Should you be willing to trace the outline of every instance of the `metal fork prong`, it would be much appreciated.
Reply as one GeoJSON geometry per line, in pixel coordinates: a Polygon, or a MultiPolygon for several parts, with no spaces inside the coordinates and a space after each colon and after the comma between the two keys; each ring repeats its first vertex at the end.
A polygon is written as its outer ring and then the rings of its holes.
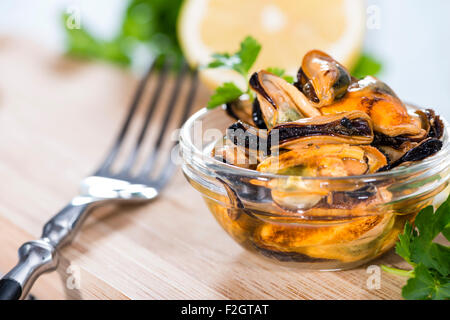
{"type": "MultiPolygon", "coordinates": [[[[163,167],[160,171],[160,175],[155,179],[156,183],[158,189],[162,189],[167,183],[171,177],[175,168],[176,168],[176,164],[172,158],[171,159],[173,149],[178,146],[178,142],[175,142],[171,147],[165,161],[161,162],[166,164],[163,167]]],[[[198,86],[198,73],[196,69],[192,75],[191,83],[187,99],[183,107],[183,113],[178,123],[177,129],[186,121],[189,115],[194,101],[198,86]]]]}
{"type": "Polygon", "coordinates": [[[172,114],[178,99],[180,95],[180,91],[182,83],[186,75],[189,70],[189,68],[186,62],[183,62],[180,73],[179,73],[174,87],[167,105],[165,109],[166,111],[162,124],[159,131],[158,137],[156,141],[153,149],[150,155],[141,170],[139,176],[148,175],[150,172],[157,158],[164,138],[167,134],[167,128],[171,118],[173,116],[172,114]]]}
{"type": "Polygon", "coordinates": [[[126,161],[121,171],[121,175],[126,175],[127,173],[132,167],[135,162],[137,157],[139,153],[140,147],[145,137],[146,132],[151,119],[153,115],[162,93],[164,89],[164,86],[166,83],[167,76],[171,63],[166,60],[161,70],[159,71],[157,80],[157,86],[153,94],[153,97],[150,103],[139,135],[137,139],[134,147],[132,151],[126,161]]]}
{"type": "Polygon", "coordinates": [[[103,175],[109,172],[112,165],[119,151],[127,132],[134,115],[139,105],[144,92],[151,75],[156,65],[157,57],[152,61],[151,65],[143,78],[140,82],[137,90],[135,94],[131,105],[128,113],[117,138],[116,139],[109,153],[95,174],[98,175],[103,175]]]}

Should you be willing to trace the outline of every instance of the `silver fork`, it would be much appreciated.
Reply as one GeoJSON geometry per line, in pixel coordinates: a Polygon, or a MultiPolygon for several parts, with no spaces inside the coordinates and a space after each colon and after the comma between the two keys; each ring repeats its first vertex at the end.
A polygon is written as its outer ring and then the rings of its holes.
{"type": "Polygon", "coordinates": [[[71,202],[45,224],[41,238],[24,244],[19,249],[19,263],[0,280],[0,300],[15,300],[25,298],[37,278],[42,274],[56,269],[59,261],[59,249],[71,242],[85,219],[93,209],[112,201],[127,202],[146,202],[157,197],[173,174],[175,167],[174,162],[170,158],[170,152],[175,145],[167,152],[163,152],[161,147],[167,136],[166,132],[181,92],[182,82],[190,78],[190,87],[185,101],[182,105],[182,113],[178,126],[187,119],[196,93],[198,81],[196,71],[191,71],[184,61],[176,78],[157,137],[154,147],[138,174],[134,175],[130,172],[134,167],[146,133],[156,108],[160,106],[160,98],[165,86],[167,77],[171,64],[166,60],[158,74],[156,88],[147,109],[142,127],[131,152],[126,159],[123,168],[117,173],[113,172],[112,167],[123,144],[137,110],[142,100],[143,94],[152,73],[154,73],[157,60],[153,63],[139,85],[127,116],[116,140],[104,161],[94,173],[82,180],[80,194],[71,200],[71,202]],[[155,179],[150,177],[158,159],[164,159],[162,168],[155,179]]]}

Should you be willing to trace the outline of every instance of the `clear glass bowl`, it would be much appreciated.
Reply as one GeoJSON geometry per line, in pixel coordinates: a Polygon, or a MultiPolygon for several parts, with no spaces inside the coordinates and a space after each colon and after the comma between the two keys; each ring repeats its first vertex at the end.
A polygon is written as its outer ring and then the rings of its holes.
{"type": "Polygon", "coordinates": [[[234,121],[219,108],[209,111],[203,109],[194,114],[183,126],[180,136],[180,149],[183,171],[190,184],[201,193],[208,207],[218,222],[231,237],[245,248],[259,255],[284,264],[291,264],[307,269],[334,270],[353,268],[377,257],[393,247],[404,227],[405,221],[412,221],[422,208],[432,203],[436,195],[448,192],[450,174],[448,125],[446,121],[442,150],[436,154],[410,166],[400,167],[390,171],[368,175],[337,178],[306,177],[266,174],[225,164],[211,157],[212,147],[234,121]],[[318,192],[324,201],[316,205],[318,192]]]}

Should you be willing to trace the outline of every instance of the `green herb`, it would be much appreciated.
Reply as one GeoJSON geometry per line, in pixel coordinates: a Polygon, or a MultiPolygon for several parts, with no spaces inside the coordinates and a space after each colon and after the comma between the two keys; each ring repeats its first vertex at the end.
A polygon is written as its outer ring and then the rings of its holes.
{"type": "Polygon", "coordinates": [[[261,49],[261,45],[257,41],[257,40],[249,36],[241,42],[240,46],[240,50],[232,55],[228,53],[216,53],[211,56],[215,59],[207,65],[208,68],[215,68],[222,67],[234,70],[240,73],[244,77],[246,78],[250,69],[253,65],[256,60],[259,53],[261,49]]]}
{"type": "Polygon", "coordinates": [[[356,64],[351,73],[353,76],[359,79],[364,77],[368,75],[375,75],[379,73],[382,69],[382,66],[380,62],[370,55],[366,53],[363,53],[359,58],[356,64]]]}
{"type": "Polygon", "coordinates": [[[217,88],[213,95],[211,96],[207,106],[208,109],[212,109],[218,106],[235,100],[239,98],[244,92],[233,83],[231,82],[226,82],[217,88]]]}
{"type": "MultiPolygon", "coordinates": [[[[217,53],[212,55],[213,59],[206,67],[209,68],[224,68],[237,71],[245,80],[248,83],[249,72],[256,60],[261,49],[261,46],[257,40],[250,36],[248,36],[240,43],[240,48],[235,54],[223,53],[217,53]]],[[[206,108],[212,109],[218,106],[235,100],[241,96],[244,92],[234,84],[230,82],[226,82],[217,88],[211,97],[206,108]]],[[[246,92],[249,93],[250,98],[252,99],[248,85],[246,92]]]]}
{"type": "Polygon", "coordinates": [[[82,57],[103,60],[116,63],[123,65],[128,65],[133,62],[136,50],[145,50],[152,55],[161,54],[173,56],[176,61],[181,61],[182,55],[176,36],[176,21],[182,0],[131,0],[129,3],[124,14],[120,30],[112,39],[108,40],[100,39],[92,35],[86,28],[76,29],[72,29],[68,28],[66,23],[69,16],[64,14],[64,24],[66,32],[67,52],[70,54],[82,57]]]}
{"type": "MultiPolygon", "coordinates": [[[[217,53],[212,55],[213,60],[205,67],[210,68],[224,68],[233,70],[239,73],[245,80],[248,84],[250,70],[255,62],[261,50],[261,45],[257,40],[250,36],[248,36],[240,43],[240,49],[233,54],[225,53],[217,53]]],[[[248,86],[245,92],[239,88],[234,84],[230,82],[226,82],[217,88],[211,97],[206,108],[211,109],[223,104],[230,102],[239,98],[242,94],[247,93],[250,97],[250,99],[254,99],[248,86]]],[[[285,75],[285,70],[278,68],[269,68],[268,71],[282,78],[291,83],[294,81],[292,77],[285,75]]]]}
{"type": "Polygon", "coordinates": [[[446,239],[450,241],[450,196],[434,213],[431,205],[420,211],[415,220],[414,227],[409,223],[406,223],[403,234],[399,235],[399,241],[396,246],[396,253],[408,262],[414,269],[410,271],[403,270],[382,266],[385,271],[390,273],[406,275],[410,277],[406,284],[402,289],[402,296],[406,299],[450,299],[450,247],[439,244],[433,241],[438,234],[442,233],[446,239]]]}
{"type": "Polygon", "coordinates": [[[292,83],[294,82],[294,78],[291,76],[285,74],[285,70],[281,68],[273,67],[269,67],[267,70],[267,71],[276,75],[283,78],[286,81],[290,83],[292,83]]]}

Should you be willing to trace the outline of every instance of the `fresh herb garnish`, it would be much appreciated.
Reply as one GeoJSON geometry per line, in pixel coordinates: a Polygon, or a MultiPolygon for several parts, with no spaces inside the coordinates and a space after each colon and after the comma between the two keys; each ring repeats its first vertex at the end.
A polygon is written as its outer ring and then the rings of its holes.
{"type": "Polygon", "coordinates": [[[402,289],[402,296],[406,299],[450,299],[450,247],[439,244],[433,241],[441,232],[446,239],[450,241],[450,195],[447,200],[433,213],[433,206],[429,206],[420,211],[415,220],[414,227],[408,222],[406,223],[403,234],[399,235],[399,241],[396,245],[396,253],[408,262],[414,269],[409,271],[383,266],[381,267],[387,272],[409,276],[407,283],[402,289]]]}
{"type": "Polygon", "coordinates": [[[282,78],[289,83],[293,83],[294,82],[294,78],[291,76],[285,74],[285,70],[281,68],[273,67],[271,67],[267,69],[267,71],[276,75],[282,78]]]}
{"type": "Polygon", "coordinates": [[[207,105],[207,109],[211,109],[216,107],[216,106],[224,104],[235,100],[239,98],[244,92],[233,83],[231,82],[227,82],[225,83],[224,83],[216,89],[213,95],[211,96],[209,101],[207,105]]]}
{"type": "Polygon", "coordinates": [[[368,75],[375,75],[379,73],[382,69],[382,64],[376,59],[371,55],[366,53],[363,53],[359,58],[355,66],[351,72],[351,74],[355,77],[359,79],[364,77],[368,75]]]}
{"type": "MultiPolygon", "coordinates": [[[[261,45],[257,40],[250,36],[248,36],[240,43],[240,48],[235,54],[223,53],[217,53],[212,56],[213,60],[205,67],[210,68],[224,68],[233,70],[239,73],[245,80],[248,84],[250,70],[255,62],[261,50],[261,45]]],[[[249,95],[250,99],[254,98],[247,84],[246,92],[242,90],[232,82],[226,82],[217,88],[211,97],[206,108],[212,109],[218,106],[235,100],[245,93],[249,95]]],[[[294,78],[285,74],[285,70],[280,68],[269,68],[266,70],[284,79],[289,83],[293,83],[294,78]]]]}
{"type": "MultiPolygon", "coordinates": [[[[206,67],[209,68],[224,68],[233,70],[239,73],[245,80],[248,84],[249,72],[255,62],[261,49],[261,45],[257,40],[250,36],[248,36],[240,43],[240,48],[235,54],[223,53],[217,53],[212,55],[213,59],[206,67]]],[[[236,100],[245,92],[233,83],[231,82],[226,82],[216,88],[207,105],[207,109],[212,109],[220,105],[236,100]]],[[[250,98],[253,98],[250,92],[250,90],[247,84],[247,88],[246,92],[249,93],[250,98]]]]}
{"type": "Polygon", "coordinates": [[[248,73],[255,62],[259,53],[261,49],[261,46],[257,40],[252,37],[248,36],[241,42],[239,51],[238,51],[232,55],[228,53],[216,53],[211,56],[215,59],[207,65],[208,68],[215,68],[222,67],[234,70],[240,73],[243,77],[247,78],[248,73]]]}

